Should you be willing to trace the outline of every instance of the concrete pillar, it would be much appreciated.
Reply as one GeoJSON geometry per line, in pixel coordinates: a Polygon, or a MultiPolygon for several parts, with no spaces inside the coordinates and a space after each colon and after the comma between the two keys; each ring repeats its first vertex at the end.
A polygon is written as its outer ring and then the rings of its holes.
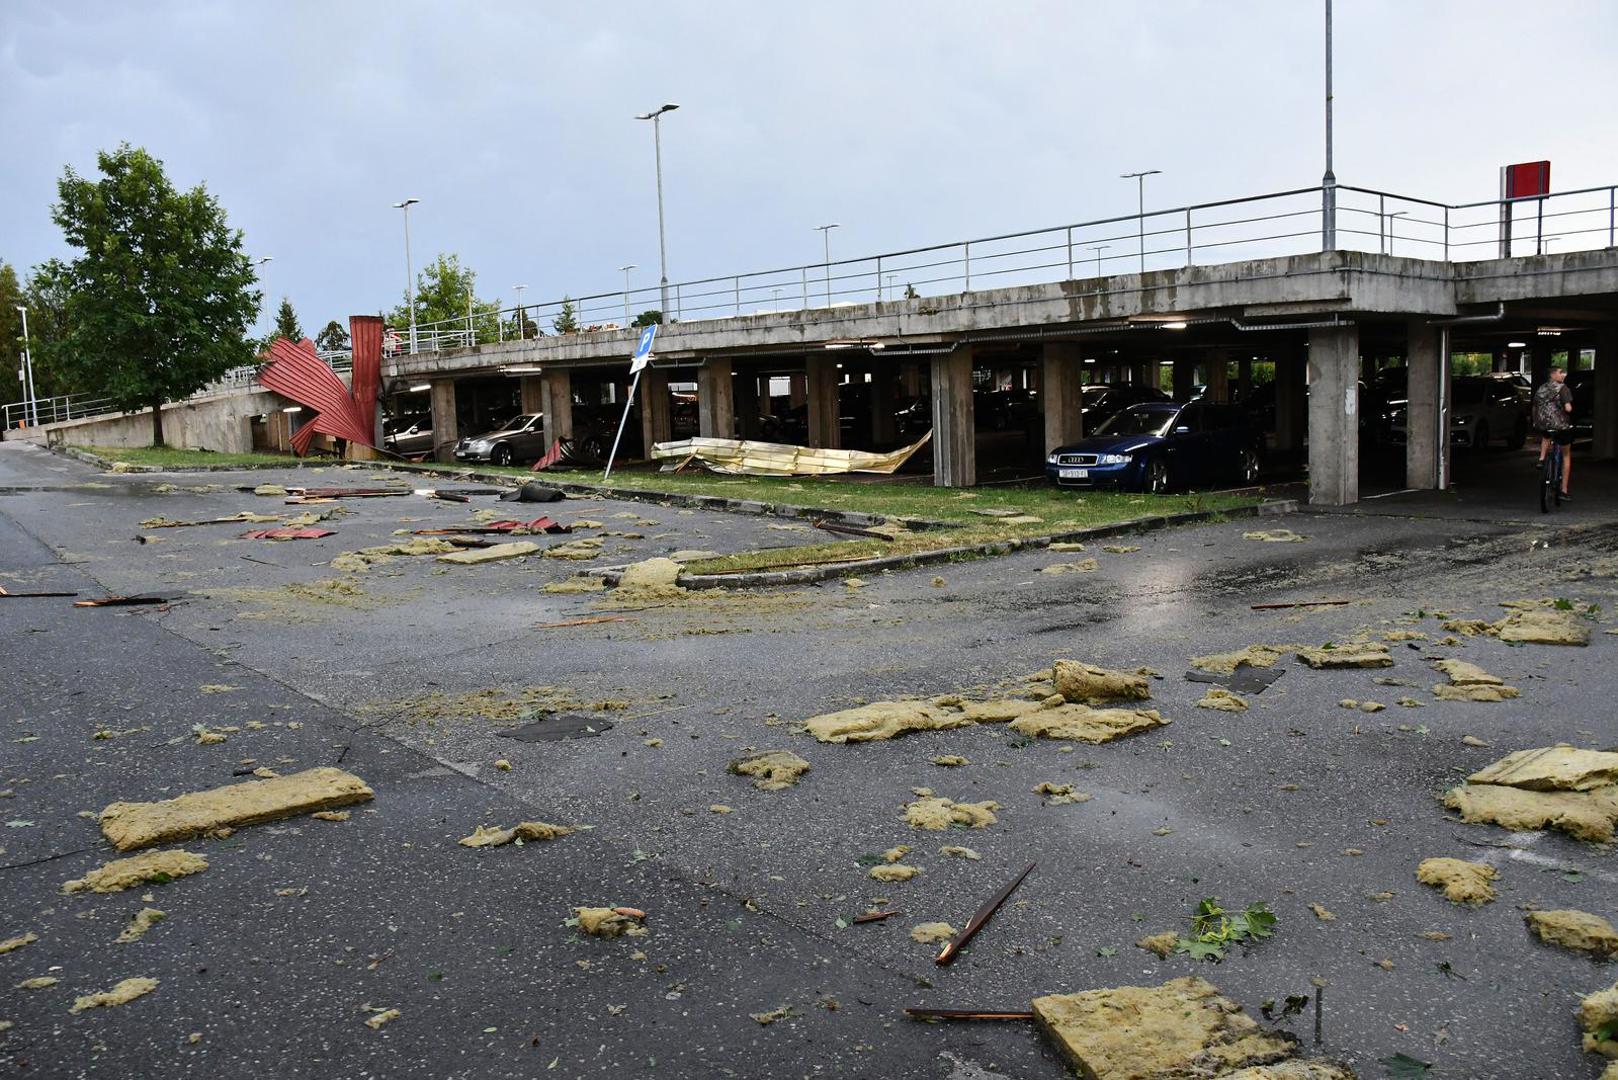
{"type": "Polygon", "coordinates": [[[1252,358],[1244,355],[1238,362],[1238,383],[1236,400],[1245,405],[1250,399],[1252,391],[1252,358]]]}
{"type": "Polygon", "coordinates": [[[1358,326],[1322,327],[1310,331],[1308,365],[1310,383],[1308,418],[1310,503],[1318,505],[1348,505],[1358,501],[1359,474],[1358,326]]]}
{"type": "Polygon", "coordinates": [[[650,368],[643,371],[637,395],[639,399],[644,452],[649,456],[653,444],[672,440],[672,431],[670,407],[669,379],[666,371],[650,368]]]}
{"type": "MultiPolygon", "coordinates": [[[[432,380],[429,397],[433,426],[434,458],[441,462],[453,461],[453,448],[459,439],[455,381],[451,379],[432,380]]],[[[290,437],[290,424],[287,432],[290,437]]]]}
{"type": "Polygon", "coordinates": [[[759,401],[759,378],[756,373],[747,372],[739,375],[734,379],[734,406],[737,428],[740,439],[757,439],[760,416],[759,401]]]}
{"type": "Polygon", "coordinates": [[[1416,489],[1434,489],[1438,486],[1440,452],[1447,452],[1447,439],[1441,446],[1439,422],[1439,403],[1440,365],[1444,362],[1439,353],[1440,330],[1421,320],[1410,320],[1406,326],[1407,408],[1406,487],[1416,489]]]}
{"type": "Polygon", "coordinates": [[[948,353],[935,355],[931,362],[931,398],[933,425],[934,484],[938,487],[970,487],[976,484],[976,451],[975,408],[972,379],[973,348],[969,345],[960,345],[948,353]]]}
{"type": "Polygon", "coordinates": [[[1207,389],[1204,400],[1217,403],[1228,403],[1230,399],[1228,382],[1229,356],[1226,350],[1213,350],[1205,360],[1207,389]]]}
{"type": "Polygon", "coordinates": [[[1159,386],[1160,364],[1157,360],[1145,360],[1137,363],[1135,367],[1136,373],[1134,381],[1141,386],[1157,390],[1159,386]]]}
{"type": "Polygon", "coordinates": [[[869,396],[871,411],[870,436],[874,447],[879,448],[891,445],[896,440],[895,395],[895,373],[891,367],[879,365],[873,373],[869,396]]]}
{"type": "Polygon", "coordinates": [[[788,402],[789,406],[794,408],[805,403],[807,399],[807,380],[806,375],[799,373],[794,373],[788,376],[789,383],[788,402]]]}
{"type": "Polygon", "coordinates": [[[1180,355],[1173,360],[1173,390],[1172,395],[1175,401],[1185,402],[1191,398],[1195,381],[1195,364],[1192,358],[1180,355]]]}
{"type": "Polygon", "coordinates": [[[1289,348],[1275,357],[1275,444],[1277,452],[1292,453],[1302,448],[1306,419],[1306,403],[1305,358],[1300,349],[1295,353],[1289,348]]]}
{"type": "Polygon", "coordinates": [[[1082,414],[1082,349],[1078,342],[1044,342],[1041,373],[1046,455],[1058,447],[1076,442],[1083,437],[1082,414]]]}
{"type": "Polygon", "coordinates": [[[727,439],[735,438],[735,410],[733,369],[730,359],[711,358],[703,362],[698,375],[698,407],[699,433],[700,437],[727,439]]]}
{"type": "Polygon", "coordinates": [[[1551,349],[1549,343],[1535,342],[1530,349],[1530,380],[1532,384],[1536,388],[1548,380],[1551,363],[1551,349]]]}
{"type": "Polygon", "coordinates": [[[838,388],[841,374],[832,357],[810,356],[806,362],[807,429],[808,445],[815,448],[841,448],[838,388]]]}
{"type": "Polygon", "coordinates": [[[539,376],[545,441],[548,448],[561,438],[571,439],[574,435],[571,378],[570,370],[563,368],[549,368],[539,376]]]}
{"type": "Polygon", "coordinates": [[[911,398],[919,397],[923,393],[921,364],[914,362],[907,362],[900,365],[900,373],[902,392],[906,397],[911,398]]]}
{"type": "Polygon", "coordinates": [[[545,409],[543,394],[542,379],[538,376],[524,376],[519,380],[520,398],[520,408],[524,414],[543,413],[545,409]]]}
{"type": "Polygon", "coordinates": [[[1598,460],[1611,460],[1618,457],[1618,324],[1609,324],[1600,328],[1595,335],[1594,378],[1593,457],[1598,460]]]}

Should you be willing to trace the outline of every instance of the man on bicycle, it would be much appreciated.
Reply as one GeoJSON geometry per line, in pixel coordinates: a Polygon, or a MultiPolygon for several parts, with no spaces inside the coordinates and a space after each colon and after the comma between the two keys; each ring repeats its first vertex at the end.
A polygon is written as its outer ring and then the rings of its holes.
{"type": "Polygon", "coordinates": [[[1554,445],[1562,456],[1561,493],[1564,500],[1570,499],[1567,493],[1570,479],[1573,399],[1571,389],[1565,385],[1566,370],[1554,365],[1550,370],[1548,380],[1534,391],[1533,402],[1534,427],[1541,433],[1539,456],[1539,467],[1543,467],[1548,453],[1554,445]]]}

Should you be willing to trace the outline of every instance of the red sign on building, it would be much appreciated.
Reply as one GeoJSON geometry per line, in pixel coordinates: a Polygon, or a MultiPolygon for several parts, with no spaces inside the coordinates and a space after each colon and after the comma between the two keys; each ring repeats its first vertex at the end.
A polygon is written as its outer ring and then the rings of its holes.
{"type": "Polygon", "coordinates": [[[1546,160],[1504,166],[1501,171],[1501,198],[1509,200],[1547,196],[1550,192],[1550,162],[1546,160]]]}

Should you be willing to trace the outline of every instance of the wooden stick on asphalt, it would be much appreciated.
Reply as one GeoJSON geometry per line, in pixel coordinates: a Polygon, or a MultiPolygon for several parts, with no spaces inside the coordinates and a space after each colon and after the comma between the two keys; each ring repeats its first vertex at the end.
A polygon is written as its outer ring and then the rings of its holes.
{"type": "Polygon", "coordinates": [[[964,929],[948,942],[935,960],[936,964],[942,966],[950,963],[969,940],[976,935],[1037,864],[1032,863],[995,896],[982,906],[966,925],[964,929]]]}

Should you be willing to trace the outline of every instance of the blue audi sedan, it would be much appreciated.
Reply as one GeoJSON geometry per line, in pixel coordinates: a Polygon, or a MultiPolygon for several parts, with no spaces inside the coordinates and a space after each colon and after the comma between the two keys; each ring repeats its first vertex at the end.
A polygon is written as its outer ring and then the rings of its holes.
{"type": "Polygon", "coordinates": [[[1260,466],[1260,437],[1249,425],[1245,413],[1238,407],[1199,401],[1183,404],[1170,401],[1137,404],[1109,418],[1093,435],[1074,444],[1058,448],[1047,457],[1046,476],[1056,485],[1164,493],[1176,488],[1223,483],[1256,484],[1260,466]]]}

